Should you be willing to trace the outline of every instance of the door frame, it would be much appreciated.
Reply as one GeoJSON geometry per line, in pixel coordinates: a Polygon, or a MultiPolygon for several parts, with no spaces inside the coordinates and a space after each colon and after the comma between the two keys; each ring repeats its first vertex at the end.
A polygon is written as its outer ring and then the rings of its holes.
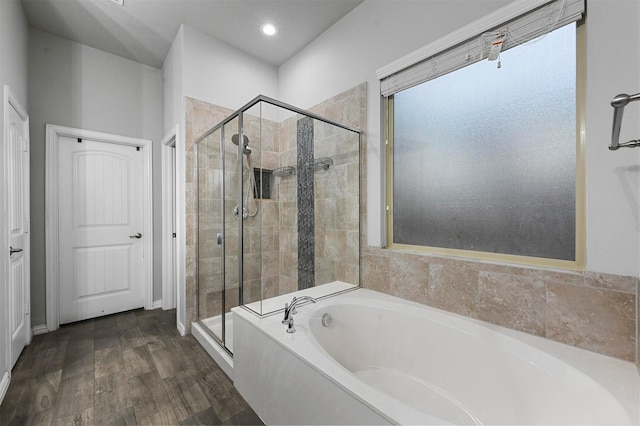
{"type": "MultiPolygon", "coordinates": [[[[176,297],[178,297],[177,286],[177,261],[178,255],[177,240],[172,237],[173,224],[177,224],[178,208],[171,203],[175,198],[176,194],[174,192],[177,188],[177,158],[176,151],[178,143],[179,133],[179,128],[177,124],[161,141],[162,173],[162,309],[165,310],[176,308],[176,297]],[[174,252],[173,248],[174,244],[176,248],[174,252]]],[[[177,234],[177,225],[175,230],[177,234]]]]}
{"type": "Polygon", "coordinates": [[[152,160],[152,141],[148,140],[56,125],[46,124],[46,150],[45,214],[46,256],[46,301],[47,331],[53,331],[59,328],[59,303],[60,297],[58,245],[59,241],[58,226],[59,210],[58,201],[59,191],[58,154],[60,137],[80,138],[107,143],[138,147],[142,147],[143,161],[143,233],[146,237],[142,239],[144,260],[143,267],[143,283],[145,298],[145,309],[152,309],[153,301],[153,237],[152,160]]]}

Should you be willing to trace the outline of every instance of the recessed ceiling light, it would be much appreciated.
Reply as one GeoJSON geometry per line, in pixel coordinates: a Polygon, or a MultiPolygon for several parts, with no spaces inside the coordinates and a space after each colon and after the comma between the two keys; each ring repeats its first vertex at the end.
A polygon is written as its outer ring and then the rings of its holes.
{"type": "Polygon", "coordinates": [[[278,29],[275,25],[268,23],[266,23],[262,25],[261,29],[264,34],[269,36],[273,36],[277,34],[279,30],[278,29]]]}
{"type": "Polygon", "coordinates": [[[121,6],[124,6],[124,0],[109,0],[112,2],[117,4],[121,6]]]}

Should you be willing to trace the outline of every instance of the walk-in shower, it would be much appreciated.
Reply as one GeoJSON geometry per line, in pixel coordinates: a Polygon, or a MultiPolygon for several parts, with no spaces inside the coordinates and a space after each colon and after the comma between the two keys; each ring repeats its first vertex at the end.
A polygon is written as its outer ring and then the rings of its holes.
{"type": "Polygon", "coordinates": [[[296,291],[313,287],[314,295],[321,297],[353,288],[360,283],[360,208],[361,156],[360,134],[356,129],[260,95],[195,140],[197,203],[196,304],[198,325],[214,338],[230,355],[233,351],[231,308],[241,305],[261,316],[282,310],[285,304],[276,298],[296,291]]]}

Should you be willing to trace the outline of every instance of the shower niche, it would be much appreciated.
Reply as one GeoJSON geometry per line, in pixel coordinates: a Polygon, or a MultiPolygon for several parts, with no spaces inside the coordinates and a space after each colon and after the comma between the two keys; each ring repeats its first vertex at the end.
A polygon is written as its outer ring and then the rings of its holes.
{"type": "Polygon", "coordinates": [[[197,168],[196,316],[198,324],[229,354],[233,353],[233,329],[231,309],[241,305],[260,316],[273,314],[282,310],[291,293],[302,291],[315,297],[322,297],[356,288],[360,281],[360,134],[358,130],[263,96],[259,96],[197,138],[194,145],[197,168]]]}

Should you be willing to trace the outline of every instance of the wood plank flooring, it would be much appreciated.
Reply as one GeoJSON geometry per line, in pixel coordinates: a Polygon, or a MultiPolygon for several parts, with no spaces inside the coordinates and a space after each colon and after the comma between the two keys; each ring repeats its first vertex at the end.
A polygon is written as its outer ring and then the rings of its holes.
{"type": "Polygon", "coordinates": [[[230,380],[192,336],[181,337],[176,329],[175,310],[163,311],[158,309],[151,311],[137,310],[63,326],[55,332],[34,336],[32,343],[26,347],[13,370],[11,383],[0,408],[0,425],[244,425],[259,425],[263,424],[237,391],[230,380]]]}

